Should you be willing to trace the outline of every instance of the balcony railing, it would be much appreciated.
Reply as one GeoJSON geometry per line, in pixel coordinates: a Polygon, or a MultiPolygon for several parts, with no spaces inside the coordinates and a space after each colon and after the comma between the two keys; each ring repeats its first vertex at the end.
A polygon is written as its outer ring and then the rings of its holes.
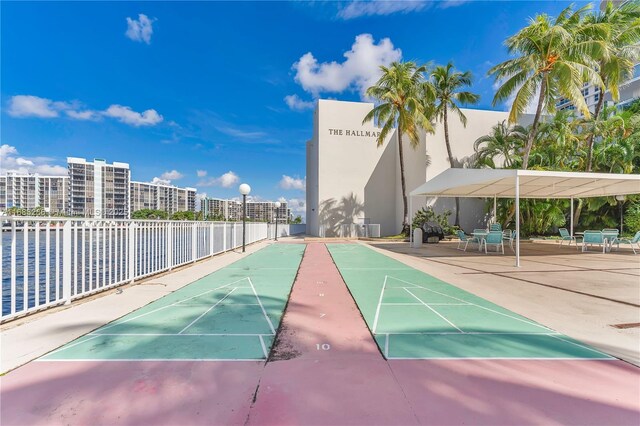
{"type": "MultiPolygon", "coordinates": [[[[205,258],[240,247],[242,243],[242,223],[175,221],[80,219],[20,217],[5,217],[3,221],[0,250],[0,274],[2,281],[2,312],[0,322],[54,306],[70,303],[74,300],[205,258]]],[[[247,223],[246,240],[248,244],[274,237],[274,225],[265,223],[247,223]]],[[[278,224],[278,232],[281,237],[289,234],[289,225],[278,224]]]]}

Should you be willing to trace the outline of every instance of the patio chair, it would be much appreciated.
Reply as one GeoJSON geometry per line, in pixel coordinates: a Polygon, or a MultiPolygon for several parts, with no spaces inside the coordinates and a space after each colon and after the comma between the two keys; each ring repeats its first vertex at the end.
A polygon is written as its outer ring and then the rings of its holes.
{"type": "Polygon", "coordinates": [[[572,236],[567,229],[568,228],[560,228],[559,231],[561,237],[560,244],[561,245],[562,245],[564,241],[569,241],[568,246],[570,246],[572,241],[576,245],[576,249],[578,247],[577,245],[578,241],[576,236],[572,236]]]}
{"type": "Polygon", "coordinates": [[[464,242],[465,244],[463,251],[466,251],[468,244],[471,243],[479,244],[480,242],[478,238],[473,236],[467,236],[462,230],[458,230],[457,232],[458,238],[459,236],[459,241],[457,249],[460,250],[460,247],[464,242]]]}
{"type": "Polygon", "coordinates": [[[485,254],[488,254],[487,246],[492,245],[496,247],[496,254],[501,248],[501,253],[504,254],[503,232],[499,231],[490,231],[485,237],[483,241],[484,245],[485,254]]]}
{"type": "Polygon", "coordinates": [[[514,247],[513,249],[513,244],[516,238],[516,234],[515,230],[513,231],[507,229],[502,232],[503,236],[503,241],[507,241],[508,242],[511,249],[511,250],[515,252],[514,247]]]}
{"type": "Polygon", "coordinates": [[[491,223],[489,229],[491,231],[502,231],[502,225],[499,223],[491,223]]]}
{"type": "Polygon", "coordinates": [[[638,231],[634,236],[634,237],[630,239],[628,238],[623,238],[617,237],[613,240],[611,244],[617,244],[617,249],[619,250],[620,243],[629,244],[633,250],[634,254],[638,254],[636,252],[636,247],[635,249],[634,244],[636,245],[639,251],[640,251],[640,231],[638,231]]]}
{"type": "Polygon", "coordinates": [[[586,230],[583,237],[582,252],[588,251],[588,246],[597,245],[595,244],[602,246],[603,250],[603,253],[605,253],[606,247],[606,239],[601,231],[586,230]]]}

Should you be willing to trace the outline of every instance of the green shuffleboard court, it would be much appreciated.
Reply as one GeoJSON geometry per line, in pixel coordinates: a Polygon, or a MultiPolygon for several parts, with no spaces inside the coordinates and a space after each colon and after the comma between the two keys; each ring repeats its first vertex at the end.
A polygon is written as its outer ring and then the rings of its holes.
{"type": "Polygon", "coordinates": [[[388,359],[462,359],[482,358],[513,359],[613,359],[607,355],[531,320],[462,290],[359,244],[327,244],[329,250],[335,262],[381,350],[388,359]]]}
{"type": "Polygon", "coordinates": [[[269,246],[118,319],[44,356],[41,361],[94,360],[114,361],[127,360],[263,360],[267,358],[305,248],[304,244],[280,244],[269,246]]]}

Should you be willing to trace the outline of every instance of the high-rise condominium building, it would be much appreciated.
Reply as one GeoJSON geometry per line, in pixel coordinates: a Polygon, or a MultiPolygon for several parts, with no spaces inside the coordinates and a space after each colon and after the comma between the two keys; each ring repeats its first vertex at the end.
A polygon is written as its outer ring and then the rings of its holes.
{"type": "MultiPolygon", "coordinates": [[[[591,112],[595,111],[596,106],[599,101],[601,96],[604,96],[605,105],[623,108],[640,97],[640,64],[636,64],[633,75],[628,79],[619,85],[619,93],[620,95],[618,103],[614,102],[611,94],[608,90],[603,94],[600,88],[591,84],[585,83],[582,89],[582,94],[588,107],[591,112]]],[[[555,105],[558,110],[576,110],[575,106],[572,102],[565,98],[560,98],[555,105]]],[[[583,114],[578,112],[579,117],[583,114]]]]}
{"type": "Polygon", "coordinates": [[[170,185],[157,183],[137,182],[130,182],[130,195],[131,199],[130,203],[132,212],[144,209],[149,209],[165,211],[170,214],[180,211],[195,211],[196,188],[180,188],[170,185]]]}
{"type": "MultiPolygon", "coordinates": [[[[212,216],[221,216],[226,220],[242,220],[242,201],[213,198],[205,198],[201,200],[201,210],[205,217],[212,216]]],[[[274,222],[277,216],[279,222],[286,222],[288,219],[288,208],[286,202],[281,203],[280,209],[276,209],[273,201],[247,201],[247,218],[251,220],[265,222],[274,222]]]]}
{"type": "Polygon", "coordinates": [[[117,218],[124,219],[130,217],[130,205],[129,201],[130,179],[129,164],[116,162],[108,165],[104,159],[95,159],[92,163],[82,158],[68,157],[69,187],[69,206],[70,214],[74,216],[102,218],[117,218]]]}
{"type": "Polygon", "coordinates": [[[13,172],[9,172],[6,176],[0,176],[0,211],[6,211],[6,209],[14,207],[27,210],[26,215],[28,211],[37,208],[43,208],[49,213],[53,215],[63,214],[67,211],[68,199],[68,177],[60,176],[43,176],[36,174],[22,174],[13,172]]]}

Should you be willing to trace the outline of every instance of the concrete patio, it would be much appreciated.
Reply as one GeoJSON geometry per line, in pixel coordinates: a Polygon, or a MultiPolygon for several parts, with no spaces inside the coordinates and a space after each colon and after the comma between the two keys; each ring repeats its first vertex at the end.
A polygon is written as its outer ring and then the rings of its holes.
{"type": "Polygon", "coordinates": [[[607,253],[598,252],[597,248],[585,253],[554,241],[523,242],[521,246],[522,267],[515,267],[513,252],[505,246],[505,255],[492,253],[487,255],[478,251],[477,246],[469,247],[466,252],[457,249],[457,241],[426,244],[419,248],[410,248],[407,242],[367,242],[372,247],[406,264],[514,311],[635,365],[640,365],[640,257],[628,249],[607,253]]]}

